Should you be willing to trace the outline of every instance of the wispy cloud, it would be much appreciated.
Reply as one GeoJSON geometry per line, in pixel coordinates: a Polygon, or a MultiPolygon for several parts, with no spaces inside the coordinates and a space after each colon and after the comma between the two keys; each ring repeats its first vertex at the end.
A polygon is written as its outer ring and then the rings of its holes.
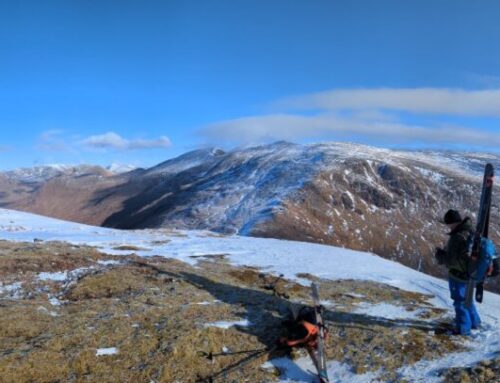
{"type": "Polygon", "coordinates": [[[202,129],[202,134],[211,141],[244,144],[284,140],[296,141],[316,139],[350,140],[378,144],[445,146],[463,146],[497,150],[500,140],[500,132],[473,127],[477,118],[486,118],[494,121],[500,118],[500,89],[466,91],[465,90],[429,88],[409,89],[382,89],[334,90],[282,99],[272,103],[272,109],[278,112],[268,115],[250,116],[212,123],[202,129]]]}
{"type": "Polygon", "coordinates": [[[324,137],[336,140],[359,138],[380,143],[402,144],[417,143],[433,145],[438,144],[466,144],[487,147],[500,145],[500,133],[493,133],[465,127],[453,126],[430,127],[383,120],[370,121],[358,118],[344,118],[332,115],[308,116],[282,115],[248,117],[220,122],[210,125],[203,130],[203,134],[211,140],[226,140],[233,144],[243,144],[265,142],[276,140],[282,140],[299,141],[305,139],[324,137]]]}
{"type": "Polygon", "coordinates": [[[169,138],[165,136],[162,136],[156,139],[141,139],[129,140],[122,137],[118,134],[114,132],[108,132],[101,135],[93,135],[81,141],[84,147],[98,149],[130,150],[141,149],[163,148],[170,147],[172,144],[169,138]]]}
{"type": "Polygon", "coordinates": [[[38,138],[36,146],[39,150],[51,152],[67,152],[72,151],[71,145],[67,142],[69,141],[64,136],[64,130],[58,129],[53,129],[42,132],[38,138]]]}
{"type": "Polygon", "coordinates": [[[135,139],[127,139],[114,132],[107,132],[103,134],[90,136],[86,138],[75,135],[69,135],[66,131],[58,129],[43,131],[38,138],[36,148],[39,150],[51,152],[78,152],[82,150],[99,150],[103,151],[112,150],[117,150],[121,151],[145,149],[167,148],[173,145],[167,136],[162,136],[155,139],[145,139],[141,138],[135,139]]]}
{"type": "Polygon", "coordinates": [[[172,146],[171,140],[166,136],[160,136],[159,138],[150,140],[146,139],[137,139],[129,141],[127,149],[139,149],[162,148],[167,148],[172,146]]]}
{"type": "Polygon", "coordinates": [[[383,88],[379,89],[346,89],[334,90],[287,98],[275,102],[274,106],[279,109],[296,110],[391,110],[419,113],[462,116],[477,116],[500,117],[500,89],[472,90],[437,88],[408,88],[400,89],[383,88]]]}
{"type": "Polygon", "coordinates": [[[8,145],[4,145],[0,144],[0,153],[3,152],[7,152],[13,150],[13,147],[8,145]]]}
{"type": "Polygon", "coordinates": [[[117,134],[112,132],[109,132],[101,135],[94,135],[82,140],[82,144],[87,147],[104,149],[108,148],[119,149],[126,149],[129,142],[117,134]]]}

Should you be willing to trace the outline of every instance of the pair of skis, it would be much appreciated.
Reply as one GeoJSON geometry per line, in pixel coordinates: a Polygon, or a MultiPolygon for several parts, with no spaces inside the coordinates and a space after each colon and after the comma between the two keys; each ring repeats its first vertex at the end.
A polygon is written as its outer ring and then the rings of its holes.
{"type": "Polygon", "coordinates": [[[480,204],[476,227],[473,238],[471,253],[469,273],[469,277],[466,290],[465,303],[465,307],[470,307],[473,302],[474,290],[477,283],[475,298],[477,302],[481,303],[483,299],[483,286],[484,280],[476,281],[474,277],[476,271],[481,250],[481,238],[488,238],[488,232],[492,194],[494,171],[493,165],[488,163],[485,168],[481,196],[480,204]]]}
{"type": "Polygon", "coordinates": [[[323,313],[323,307],[320,303],[319,292],[317,284],[313,282],[311,286],[311,290],[315,313],[316,319],[316,325],[318,326],[319,334],[317,342],[317,346],[315,349],[311,348],[306,348],[317,370],[320,383],[329,383],[329,380],[327,372],[326,362],[325,341],[326,329],[324,324],[323,313]]]}

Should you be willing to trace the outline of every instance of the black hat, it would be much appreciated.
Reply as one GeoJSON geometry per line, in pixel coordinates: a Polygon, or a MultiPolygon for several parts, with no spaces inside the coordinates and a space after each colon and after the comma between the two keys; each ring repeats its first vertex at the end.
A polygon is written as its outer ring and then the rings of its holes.
{"type": "Polygon", "coordinates": [[[458,211],[451,209],[449,210],[448,210],[444,216],[444,223],[447,224],[451,224],[461,222],[462,220],[460,213],[458,211]]]}

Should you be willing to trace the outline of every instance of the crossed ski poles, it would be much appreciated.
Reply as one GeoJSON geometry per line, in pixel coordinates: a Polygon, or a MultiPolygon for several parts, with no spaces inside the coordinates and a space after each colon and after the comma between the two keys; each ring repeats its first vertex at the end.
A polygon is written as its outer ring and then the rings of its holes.
{"type": "MultiPolygon", "coordinates": [[[[281,345],[276,345],[270,348],[266,347],[257,349],[236,351],[232,352],[225,351],[217,353],[210,352],[198,351],[198,356],[203,357],[211,361],[218,357],[245,354],[250,354],[239,361],[235,362],[219,371],[204,377],[199,376],[196,381],[198,383],[213,383],[216,379],[244,366],[258,357],[265,353],[270,353],[282,347],[281,345]]],[[[329,383],[326,369],[324,345],[323,345],[325,329],[326,329],[322,317],[323,307],[319,302],[319,294],[317,289],[317,285],[313,283],[313,298],[315,305],[317,324],[319,328],[320,332],[318,340],[318,344],[314,347],[306,347],[309,354],[317,370],[317,375],[321,383],[329,383]]],[[[277,293],[275,289],[277,283],[283,276],[281,273],[274,281],[265,287],[266,289],[273,290],[275,294],[277,293]]],[[[296,319],[295,313],[293,313],[294,319],[296,319]]]]}
{"type": "MultiPolygon", "coordinates": [[[[217,353],[201,351],[198,351],[197,354],[199,357],[203,357],[211,361],[218,357],[237,355],[250,354],[239,361],[235,362],[232,364],[217,372],[205,377],[200,377],[195,381],[198,383],[213,383],[217,378],[226,374],[249,363],[258,357],[265,353],[271,353],[282,347],[277,345],[272,347],[267,347],[256,349],[235,351],[231,352],[225,352],[225,351],[217,353]]],[[[284,276],[283,274],[279,274],[273,281],[263,288],[267,290],[272,290],[275,295],[279,295],[275,288],[277,284],[284,276]]]]}
{"type": "Polygon", "coordinates": [[[213,383],[217,378],[233,371],[236,369],[240,368],[252,361],[259,356],[265,353],[270,353],[278,349],[280,346],[274,346],[270,348],[268,347],[258,349],[237,351],[233,352],[228,352],[214,353],[210,352],[198,351],[198,356],[203,357],[211,361],[217,357],[234,355],[245,354],[251,354],[241,360],[234,363],[221,370],[206,377],[200,377],[195,381],[198,383],[213,383]]]}

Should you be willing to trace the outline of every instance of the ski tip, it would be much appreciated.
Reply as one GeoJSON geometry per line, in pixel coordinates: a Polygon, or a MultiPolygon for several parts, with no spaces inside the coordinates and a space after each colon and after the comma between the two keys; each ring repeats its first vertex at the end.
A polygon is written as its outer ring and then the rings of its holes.
{"type": "Polygon", "coordinates": [[[491,176],[494,176],[494,168],[493,164],[489,163],[487,163],[485,167],[485,170],[488,174],[489,172],[491,176]]]}

